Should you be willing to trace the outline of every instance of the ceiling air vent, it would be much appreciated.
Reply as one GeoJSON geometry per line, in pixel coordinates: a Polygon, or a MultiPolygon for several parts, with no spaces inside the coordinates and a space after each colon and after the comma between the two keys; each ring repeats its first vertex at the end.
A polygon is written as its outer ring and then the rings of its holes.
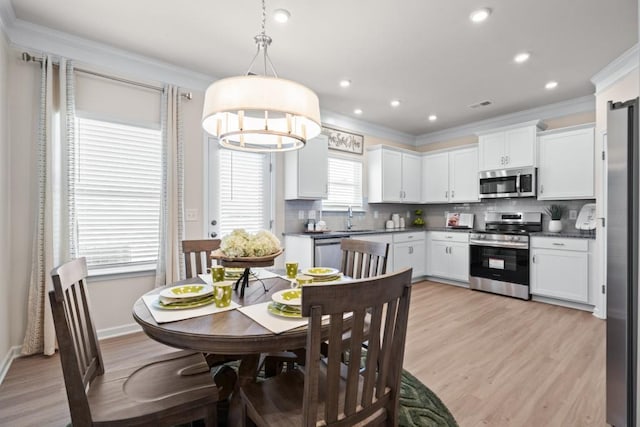
{"type": "Polygon", "coordinates": [[[483,101],[469,105],[469,108],[475,109],[476,108],[482,107],[486,107],[492,104],[492,102],[487,100],[486,100],[484,101],[483,101]]]}

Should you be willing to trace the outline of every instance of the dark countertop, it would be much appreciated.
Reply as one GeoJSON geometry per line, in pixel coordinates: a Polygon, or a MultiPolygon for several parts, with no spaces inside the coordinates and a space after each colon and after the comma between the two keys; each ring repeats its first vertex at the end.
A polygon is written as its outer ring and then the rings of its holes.
{"type": "Polygon", "coordinates": [[[549,237],[568,238],[591,239],[595,239],[596,237],[595,231],[582,231],[575,229],[577,230],[572,230],[562,231],[557,233],[546,231],[530,233],[531,237],[549,237]]]}
{"type": "Polygon", "coordinates": [[[299,233],[301,232],[293,233],[283,233],[283,235],[288,236],[308,237],[315,239],[342,238],[342,237],[372,234],[402,233],[411,232],[418,232],[425,231],[425,228],[421,227],[408,227],[401,229],[369,229],[360,231],[356,229],[349,231],[330,231],[319,233],[299,233]]]}

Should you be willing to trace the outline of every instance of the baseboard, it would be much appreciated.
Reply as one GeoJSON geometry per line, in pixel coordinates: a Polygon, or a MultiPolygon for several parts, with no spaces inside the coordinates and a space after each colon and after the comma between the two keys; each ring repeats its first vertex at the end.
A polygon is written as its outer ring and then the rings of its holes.
{"type": "Polygon", "coordinates": [[[586,304],[568,301],[560,300],[554,298],[546,297],[542,296],[532,295],[530,300],[534,301],[546,303],[574,309],[577,309],[590,312],[594,312],[594,306],[586,304]]]}
{"type": "Polygon", "coordinates": [[[101,329],[96,332],[99,340],[121,336],[143,331],[142,328],[136,323],[132,323],[124,325],[115,327],[101,329]]]}
{"type": "Polygon", "coordinates": [[[8,372],[13,360],[19,357],[21,353],[21,346],[12,346],[9,350],[5,356],[0,364],[0,383],[1,385],[5,377],[8,372]]]}
{"type": "Polygon", "coordinates": [[[444,284],[452,285],[464,288],[469,288],[469,283],[467,282],[460,282],[443,278],[439,277],[431,276],[425,276],[421,279],[444,284]]]}

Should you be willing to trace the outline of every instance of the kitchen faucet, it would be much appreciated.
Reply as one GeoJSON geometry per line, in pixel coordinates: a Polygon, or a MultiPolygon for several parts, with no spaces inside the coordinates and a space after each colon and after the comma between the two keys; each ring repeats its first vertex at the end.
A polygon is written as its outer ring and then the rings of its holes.
{"type": "Polygon", "coordinates": [[[351,230],[352,228],[352,223],[351,219],[353,218],[353,211],[351,205],[348,206],[347,215],[348,213],[347,222],[347,226],[346,224],[347,230],[351,230]]]}

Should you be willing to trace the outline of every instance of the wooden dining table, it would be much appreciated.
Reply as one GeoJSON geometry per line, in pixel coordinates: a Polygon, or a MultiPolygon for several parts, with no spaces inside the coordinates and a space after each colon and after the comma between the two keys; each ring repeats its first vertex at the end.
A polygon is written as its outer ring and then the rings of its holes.
{"type": "MultiPolygon", "coordinates": [[[[241,385],[256,381],[261,353],[277,352],[306,347],[307,330],[306,326],[278,334],[272,332],[239,311],[233,310],[167,323],[157,323],[141,297],[133,305],[133,317],[149,337],[164,344],[177,348],[221,355],[240,355],[240,362],[235,392],[231,395],[230,408],[230,420],[236,420],[239,415],[240,403],[238,390],[241,385]]],[[[273,294],[277,291],[290,288],[290,281],[279,277],[275,277],[251,282],[242,297],[234,291],[232,300],[244,306],[270,301],[273,294]]],[[[194,283],[204,283],[200,278],[195,277],[174,283],[170,286],[194,283]]],[[[151,290],[147,295],[159,294],[163,288],[151,290]]],[[[351,322],[344,321],[344,327],[347,331],[351,322]]],[[[327,327],[325,333],[327,338],[329,332],[327,327]]]]}

